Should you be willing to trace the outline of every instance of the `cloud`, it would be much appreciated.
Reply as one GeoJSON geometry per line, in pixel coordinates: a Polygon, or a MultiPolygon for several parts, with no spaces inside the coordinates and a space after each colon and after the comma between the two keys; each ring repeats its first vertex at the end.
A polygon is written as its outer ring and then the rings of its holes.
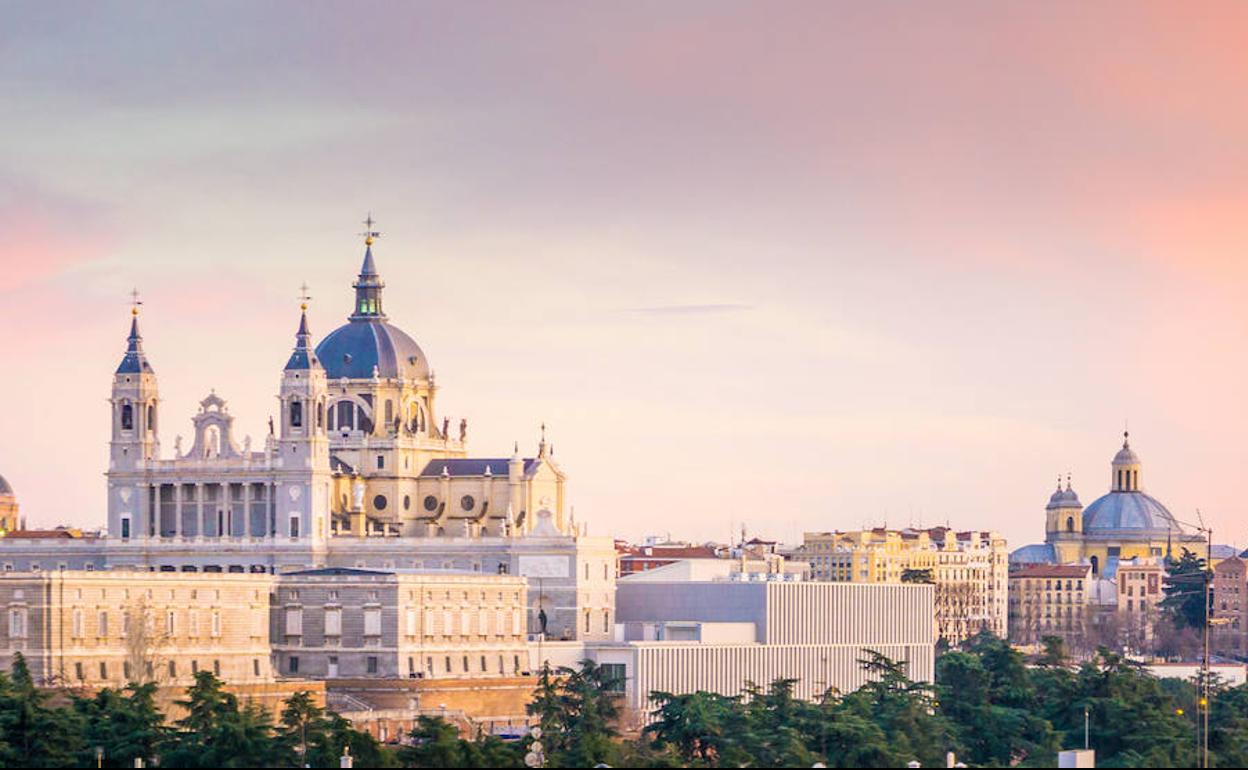
{"type": "Polygon", "coordinates": [[[673,316],[716,315],[749,312],[755,309],[753,305],[723,303],[725,304],[692,304],[670,305],[635,308],[628,308],[625,312],[643,315],[673,316]]]}

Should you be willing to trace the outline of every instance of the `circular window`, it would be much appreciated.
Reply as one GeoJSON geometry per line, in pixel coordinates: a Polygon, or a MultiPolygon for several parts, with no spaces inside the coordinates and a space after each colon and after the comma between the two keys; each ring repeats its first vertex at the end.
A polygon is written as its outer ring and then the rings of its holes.
{"type": "Polygon", "coordinates": [[[461,500],[461,506],[464,511],[472,511],[475,506],[475,499],[470,495],[465,495],[461,500]]]}
{"type": "Polygon", "coordinates": [[[377,495],[374,499],[373,504],[375,509],[379,511],[385,510],[388,501],[385,496],[381,495],[377,495]]]}
{"type": "Polygon", "coordinates": [[[429,495],[423,500],[424,508],[428,511],[433,511],[437,509],[438,505],[438,501],[435,496],[429,495]]]}
{"type": "Polygon", "coordinates": [[[404,510],[410,510],[411,504],[411,496],[404,496],[403,504],[404,510]]]}

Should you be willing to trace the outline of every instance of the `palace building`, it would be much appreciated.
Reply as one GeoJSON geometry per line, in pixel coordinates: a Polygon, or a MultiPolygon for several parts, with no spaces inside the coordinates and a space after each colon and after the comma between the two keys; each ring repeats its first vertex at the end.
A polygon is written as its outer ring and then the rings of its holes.
{"type": "MultiPolygon", "coordinates": [[[[185,447],[180,436],[169,454],[158,434],[163,419],[157,370],[144,351],[136,302],[123,358],[112,379],[106,532],[93,538],[0,537],[0,568],[6,571],[143,569],[160,572],[280,573],[331,568],[461,572],[528,577],[526,632],[568,639],[609,638],[614,622],[615,553],[612,539],[592,537],[574,519],[566,496],[567,473],[552,459],[544,428],[536,452],[473,456],[468,449],[466,420],[453,427],[437,410],[438,389],[429,359],[413,338],[390,322],[383,304],[384,284],[373,253],[376,236],[370,223],[348,320],[314,346],[304,302],[291,354],[281,370],[278,392],[280,411],[261,447],[239,439],[226,401],[213,391],[191,418],[191,440],[185,447]]],[[[0,526],[11,530],[17,522],[8,484],[0,483],[0,526]]]]}

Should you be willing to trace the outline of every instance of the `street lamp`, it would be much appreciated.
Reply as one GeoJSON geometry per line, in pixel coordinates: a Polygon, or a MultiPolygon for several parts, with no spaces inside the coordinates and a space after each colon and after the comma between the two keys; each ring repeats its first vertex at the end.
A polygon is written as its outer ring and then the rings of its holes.
{"type": "Polygon", "coordinates": [[[543,767],[545,762],[544,748],[540,740],[542,733],[540,726],[535,726],[530,730],[531,742],[528,748],[529,749],[524,758],[525,765],[530,768],[536,768],[543,767]]]}

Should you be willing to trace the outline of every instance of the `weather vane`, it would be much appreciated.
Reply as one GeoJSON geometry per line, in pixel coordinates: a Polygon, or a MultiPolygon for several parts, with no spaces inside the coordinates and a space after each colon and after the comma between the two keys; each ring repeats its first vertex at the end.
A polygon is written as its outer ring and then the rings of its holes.
{"type": "Polygon", "coordinates": [[[366,229],[362,234],[365,238],[366,245],[371,245],[376,238],[380,237],[381,233],[372,229],[376,223],[369,212],[364,223],[366,225],[366,229]]]}
{"type": "Polygon", "coordinates": [[[130,292],[132,313],[134,315],[138,315],[138,309],[143,303],[140,298],[140,294],[136,287],[130,292]]]}
{"type": "Polygon", "coordinates": [[[308,303],[313,297],[308,293],[310,288],[306,282],[306,281],[300,286],[301,292],[298,298],[301,302],[301,309],[306,311],[308,307],[308,303]]]}

